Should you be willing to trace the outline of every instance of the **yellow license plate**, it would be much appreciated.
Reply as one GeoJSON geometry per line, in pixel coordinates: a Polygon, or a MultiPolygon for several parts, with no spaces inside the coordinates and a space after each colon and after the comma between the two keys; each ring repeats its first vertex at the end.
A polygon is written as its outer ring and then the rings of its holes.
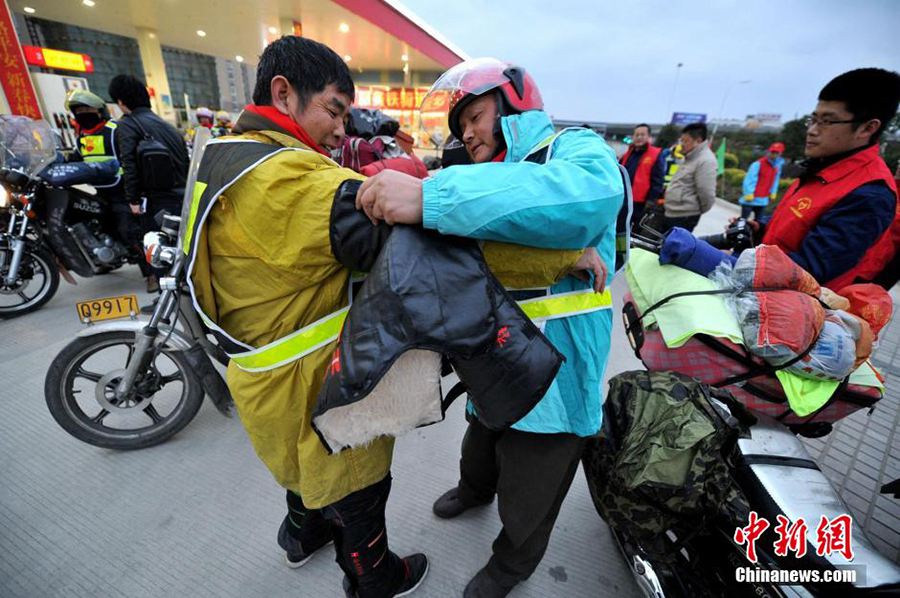
{"type": "Polygon", "coordinates": [[[96,299],[76,303],[76,308],[79,318],[83,322],[92,322],[127,317],[139,314],[139,308],[138,299],[136,295],[125,295],[96,299]]]}

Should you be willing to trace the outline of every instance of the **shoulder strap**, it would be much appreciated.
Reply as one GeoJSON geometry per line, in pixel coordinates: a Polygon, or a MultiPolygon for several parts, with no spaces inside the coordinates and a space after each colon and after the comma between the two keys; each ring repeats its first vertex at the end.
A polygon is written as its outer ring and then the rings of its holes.
{"type": "Polygon", "coordinates": [[[146,130],[140,122],[138,118],[133,114],[129,114],[127,115],[131,120],[137,127],[145,139],[154,139],[146,130]]]}

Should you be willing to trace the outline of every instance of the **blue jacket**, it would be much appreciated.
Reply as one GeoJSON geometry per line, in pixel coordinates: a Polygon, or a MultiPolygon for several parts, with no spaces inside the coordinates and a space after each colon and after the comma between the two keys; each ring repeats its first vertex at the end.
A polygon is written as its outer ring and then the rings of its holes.
{"type": "MultiPolygon", "coordinates": [[[[611,282],[615,257],[616,220],[624,199],[624,188],[615,153],[595,132],[582,129],[568,131],[554,141],[550,160],[545,164],[522,161],[532,149],[554,132],[549,116],[541,110],[501,118],[502,131],[508,148],[504,162],[456,166],[441,170],[423,183],[423,225],[442,233],[544,248],[569,249],[596,248],[609,269],[607,284],[611,282]]],[[[533,410],[512,427],[519,430],[538,433],[570,433],[585,437],[596,434],[601,424],[602,381],[609,353],[612,324],[611,309],[546,322],[544,332],[551,341],[567,358],[549,391],[533,410]]],[[[590,288],[590,284],[567,276],[550,290],[554,294],[590,288]]]]}
{"type": "Polygon", "coordinates": [[[742,196],[739,200],[740,205],[757,206],[767,206],[771,195],[777,193],[783,165],[785,160],[779,156],[772,164],[776,171],[772,186],[767,195],[753,198],[752,200],[746,200],[745,197],[754,193],[758,182],[760,165],[758,160],[754,161],[749,168],[744,178],[742,188],[742,196]]]}

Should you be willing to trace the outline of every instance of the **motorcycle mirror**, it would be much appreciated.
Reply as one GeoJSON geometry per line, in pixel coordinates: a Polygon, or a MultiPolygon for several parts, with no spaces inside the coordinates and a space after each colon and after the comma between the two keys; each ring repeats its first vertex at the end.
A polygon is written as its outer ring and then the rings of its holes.
{"type": "Polygon", "coordinates": [[[21,172],[13,170],[4,170],[2,173],[2,180],[12,186],[18,188],[23,188],[30,180],[28,176],[21,172]]]}
{"type": "Polygon", "coordinates": [[[161,231],[173,237],[177,237],[180,228],[181,218],[177,216],[166,213],[164,213],[162,217],[162,222],[160,223],[161,231]]]}
{"type": "Polygon", "coordinates": [[[171,214],[166,210],[159,210],[154,216],[154,221],[158,226],[162,227],[164,224],[165,218],[171,214]]]}

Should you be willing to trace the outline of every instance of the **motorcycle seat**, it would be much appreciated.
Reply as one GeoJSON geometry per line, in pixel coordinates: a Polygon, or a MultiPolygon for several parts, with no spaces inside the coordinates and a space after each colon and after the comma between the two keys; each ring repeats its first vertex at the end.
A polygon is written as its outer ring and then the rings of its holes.
{"type": "Polygon", "coordinates": [[[801,441],[784,426],[772,418],[757,413],[758,421],[751,429],[751,438],[739,440],[736,476],[753,510],[762,518],[766,518],[771,525],[757,544],[757,551],[764,550],[779,566],[789,569],[813,569],[822,571],[851,566],[857,570],[857,579],[852,588],[854,594],[879,595],[883,592],[894,593],[900,589],[900,567],[879,553],[866,536],[862,527],[853,522],[851,532],[852,562],[837,552],[821,557],[817,555],[817,528],[823,515],[830,520],[840,515],[852,513],[806,450],[801,441]],[[774,555],[773,543],[777,537],[774,531],[779,513],[794,522],[802,518],[807,525],[807,553],[799,560],[791,551],[786,558],[774,555]]]}

